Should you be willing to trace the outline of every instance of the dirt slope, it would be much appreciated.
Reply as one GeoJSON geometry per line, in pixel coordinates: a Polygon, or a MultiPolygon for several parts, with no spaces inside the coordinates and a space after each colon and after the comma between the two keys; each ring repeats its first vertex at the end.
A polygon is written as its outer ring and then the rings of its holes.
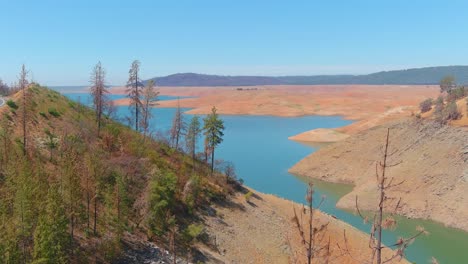
{"type": "Polygon", "coordinates": [[[390,196],[401,197],[404,205],[403,209],[400,213],[412,217],[432,219],[450,226],[468,230],[468,131],[464,128],[459,128],[441,125],[432,121],[407,118],[402,120],[388,123],[357,134],[346,139],[323,148],[307,157],[291,168],[290,172],[301,175],[313,177],[332,182],[350,183],[356,186],[352,192],[344,196],[338,203],[338,207],[354,209],[356,194],[360,197],[360,206],[365,209],[374,209],[377,192],[375,181],[375,162],[382,158],[381,147],[384,141],[387,128],[391,129],[390,142],[390,152],[397,151],[390,159],[391,163],[402,161],[404,162],[388,170],[388,175],[395,177],[395,182],[405,179],[405,183],[389,193],[390,196]]]}
{"type": "MultiPolygon", "coordinates": [[[[297,230],[293,225],[292,219],[293,215],[293,206],[299,209],[300,205],[274,196],[256,192],[249,204],[241,194],[234,197],[231,204],[222,206],[216,206],[214,216],[206,216],[205,222],[207,226],[207,232],[212,237],[216,237],[218,251],[201,246],[201,250],[205,256],[212,256],[205,262],[212,263],[304,263],[305,252],[297,230]]],[[[368,236],[355,228],[328,215],[318,212],[316,217],[321,224],[329,222],[328,230],[325,237],[330,236],[332,256],[329,263],[361,263],[355,260],[369,259],[368,236]],[[343,247],[343,229],[346,232],[353,258],[348,256],[340,257],[343,255],[336,245],[337,242],[343,247]]],[[[408,263],[405,259],[388,263],[408,263]]],[[[385,251],[385,256],[390,256],[391,251],[385,251]]]]}

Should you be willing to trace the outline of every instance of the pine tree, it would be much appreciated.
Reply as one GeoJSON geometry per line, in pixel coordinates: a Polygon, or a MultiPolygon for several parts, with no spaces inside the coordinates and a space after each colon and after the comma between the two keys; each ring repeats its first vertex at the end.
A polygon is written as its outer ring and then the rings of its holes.
{"type": "Polygon", "coordinates": [[[139,76],[140,62],[136,59],[132,64],[131,68],[129,71],[129,78],[127,82],[127,95],[130,100],[130,108],[131,112],[135,114],[135,130],[139,132],[139,125],[140,119],[139,121],[142,105],[140,92],[140,88],[144,86],[143,85],[139,76]]]}
{"type": "Polygon", "coordinates": [[[52,264],[59,263],[67,263],[68,238],[67,227],[67,220],[63,201],[57,186],[52,186],[49,190],[47,197],[45,210],[42,213],[39,218],[39,222],[34,233],[34,260],[41,263],[48,263],[52,264]]]}
{"type": "Polygon", "coordinates": [[[211,114],[207,115],[204,119],[204,128],[203,128],[206,139],[207,146],[206,146],[211,153],[211,172],[213,175],[214,167],[214,159],[215,149],[223,140],[224,133],[223,132],[225,128],[223,120],[219,118],[217,112],[216,107],[213,107],[211,114]]]}

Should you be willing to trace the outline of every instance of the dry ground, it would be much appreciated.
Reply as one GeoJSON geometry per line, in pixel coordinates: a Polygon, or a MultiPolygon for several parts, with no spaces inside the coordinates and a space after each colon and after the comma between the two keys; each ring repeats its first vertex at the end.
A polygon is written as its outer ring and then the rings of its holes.
{"type": "Polygon", "coordinates": [[[300,175],[318,178],[331,182],[351,183],[356,186],[353,191],[340,199],[337,206],[344,208],[354,209],[356,196],[360,197],[360,204],[363,209],[377,209],[371,201],[375,201],[377,196],[377,190],[375,182],[375,162],[382,159],[382,151],[381,147],[384,142],[387,128],[390,128],[390,152],[396,152],[390,159],[389,163],[402,163],[389,169],[387,174],[395,177],[395,183],[405,179],[405,183],[388,192],[391,197],[401,197],[403,202],[403,208],[399,213],[412,217],[430,219],[468,231],[468,164],[468,129],[444,125],[436,122],[413,117],[391,122],[354,135],[344,140],[325,147],[310,155],[291,168],[290,172],[300,175]]]}
{"type": "MultiPolygon", "coordinates": [[[[273,196],[255,192],[249,203],[245,199],[243,195],[238,195],[232,199],[232,204],[215,207],[216,215],[204,217],[207,227],[207,231],[211,236],[215,236],[218,246],[216,251],[205,246],[200,246],[201,251],[208,257],[207,263],[305,263],[305,251],[300,241],[299,234],[292,221],[293,215],[293,205],[299,213],[301,206],[290,201],[273,196]]],[[[345,223],[325,214],[318,212],[316,216],[318,220],[315,224],[329,223],[325,236],[327,241],[330,236],[332,256],[329,263],[360,263],[369,258],[368,236],[364,233],[345,223]],[[352,258],[348,254],[344,256],[335,244],[345,245],[343,237],[343,231],[345,229],[352,258]]],[[[401,260],[388,263],[408,263],[405,259],[401,260]]],[[[323,263],[323,259],[312,262],[315,263],[323,263]]],[[[391,252],[385,251],[386,256],[390,256],[391,252]]]]}

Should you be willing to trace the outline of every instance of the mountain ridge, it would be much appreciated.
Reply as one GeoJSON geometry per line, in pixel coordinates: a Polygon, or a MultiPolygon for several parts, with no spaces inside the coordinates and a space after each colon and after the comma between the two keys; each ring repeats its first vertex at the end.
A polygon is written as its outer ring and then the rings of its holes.
{"type": "Polygon", "coordinates": [[[144,81],[144,83],[150,80],[154,80],[156,85],[163,86],[245,86],[268,85],[321,85],[356,84],[383,85],[387,84],[400,85],[431,85],[438,84],[441,79],[448,75],[453,75],[460,84],[468,84],[468,66],[457,65],[455,66],[443,66],[403,69],[403,70],[382,71],[363,75],[306,75],[284,76],[242,76],[216,75],[192,73],[178,73],[160,77],[155,77],[144,81]]]}

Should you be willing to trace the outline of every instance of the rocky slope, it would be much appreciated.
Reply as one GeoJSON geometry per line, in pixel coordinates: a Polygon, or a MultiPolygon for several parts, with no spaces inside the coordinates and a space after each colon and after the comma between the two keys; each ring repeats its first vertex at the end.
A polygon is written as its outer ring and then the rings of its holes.
{"type": "Polygon", "coordinates": [[[382,146],[384,142],[387,128],[390,128],[390,152],[396,152],[390,158],[390,163],[402,163],[387,170],[388,175],[395,178],[394,182],[405,180],[403,184],[390,191],[389,196],[402,198],[403,208],[399,213],[411,217],[432,219],[450,226],[468,230],[468,129],[441,125],[433,121],[414,118],[407,118],[399,121],[395,121],[361,132],[346,139],[323,148],[302,160],[290,169],[290,173],[317,178],[332,182],[348,183],[356,186],[353,191],[340,199],[338,206],[344,208],[355,209],[355,197],[359,196],[360,206],[364,209],[375,209],[377,193],[375,178],[375,163],[382,158],[382,146]]]}

